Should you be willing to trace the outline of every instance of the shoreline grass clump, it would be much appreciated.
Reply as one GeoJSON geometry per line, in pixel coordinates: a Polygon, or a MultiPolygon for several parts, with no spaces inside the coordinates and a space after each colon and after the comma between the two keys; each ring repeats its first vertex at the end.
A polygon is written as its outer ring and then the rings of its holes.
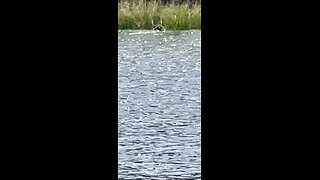
{"type": "Polygon", "coordinates": [[[118,2],[118,29],[147,29],[151,30],[153,25],[152,23],[159,24],[157,19],[161,20],[164,26],[168,30],[182,30],[197,29],[201,29],[201,3],[191,3],[173,4],[175,3],[167,4],[163,4],[158,1],[151,1],[137,0],[135,1],[122,1],[118,2]]]}

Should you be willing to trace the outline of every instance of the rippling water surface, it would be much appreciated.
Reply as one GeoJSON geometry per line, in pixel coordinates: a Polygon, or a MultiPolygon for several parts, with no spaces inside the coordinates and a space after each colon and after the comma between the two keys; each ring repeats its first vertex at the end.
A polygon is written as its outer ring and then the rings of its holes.
{"type": "Polygon", "coordinates": [[[118,157],[118,179],[201,179],[201,100],[200,94],[201,92],[201,60],[201,31],[197,30],[190,31],[170,31],[164,32],[142,31],[121,31],[118,35],[118,157]]]}

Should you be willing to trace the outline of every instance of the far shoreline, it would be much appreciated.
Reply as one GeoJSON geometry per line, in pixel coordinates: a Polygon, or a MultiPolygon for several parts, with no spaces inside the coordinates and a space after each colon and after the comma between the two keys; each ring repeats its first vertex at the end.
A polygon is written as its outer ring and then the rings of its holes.
{"type": "Polygon", "coordinates": [[[122,1],[118,2],[118,30],[152,30],[153,26],[161,24],[168,30],[201,30],[201,3],[164,4],[155,1],[153,2],[143,2],[143,0],[138,1],[140,2],[132,2],[122,1]]]}

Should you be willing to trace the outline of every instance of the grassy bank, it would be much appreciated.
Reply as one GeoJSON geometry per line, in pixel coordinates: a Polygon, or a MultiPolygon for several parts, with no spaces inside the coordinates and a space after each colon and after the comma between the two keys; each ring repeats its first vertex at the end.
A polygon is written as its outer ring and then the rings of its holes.
{"type": "Polygon", "coordinates": [[[180,30],[197,29],[201,29],[201,4],[189,4],[185,3],[180,5],[171,4],[165,5],[155,1],[151,2],[143,2],[143,0],[140,0],[136,2],[130,2],[124,1],[118,2],[118,29],[152,29],[152,19],[155,24],[159,24],[158,19],[161,19],[165,28],[168,30],[180,30]]]}

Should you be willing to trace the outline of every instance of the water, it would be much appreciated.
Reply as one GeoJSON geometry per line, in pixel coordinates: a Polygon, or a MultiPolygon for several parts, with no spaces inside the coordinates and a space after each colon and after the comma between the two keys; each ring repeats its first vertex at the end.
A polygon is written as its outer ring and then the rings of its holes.
{"type": "Polygon", "coordinates": [[[142,31],[121,31],[118,35],[118,157],[118,179],[201,179],[201,113],[200,109],[201,105],[201,75],[201,31],[197,30],[190,31],[170,31],[164,32],[142,31]]]}

